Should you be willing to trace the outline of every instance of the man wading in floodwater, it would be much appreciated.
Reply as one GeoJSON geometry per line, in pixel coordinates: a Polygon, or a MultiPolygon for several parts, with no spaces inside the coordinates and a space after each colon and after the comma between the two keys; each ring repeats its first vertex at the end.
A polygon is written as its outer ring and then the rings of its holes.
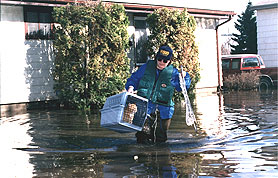
{"type": "MultiPolygon", "coordinates": [[[[125,86],[127,91],[131,93],[137,90],[137,95],[141,96],[148,99],[148,116],[146,121],[142,130],[136,133],[137,141],[139,143],[145,143],[166,142],[167,138],[167,134],[174,111],[174,102],[172,100],[175,88],[178,92],[182,91],[180,86],[179,75],[178,71],[171,63],[173,53],[172,49],[168,46],[161,46],[158,51],[156,55],[155,60],[150,60],[139,68],[136,72],[132,73],[131,77],[127,79],[127,82],[125,86]]],[[[191,79],[188,73],[183,71],[185,78],[186,85],[186,89],[190,88],[191,79]]]]}

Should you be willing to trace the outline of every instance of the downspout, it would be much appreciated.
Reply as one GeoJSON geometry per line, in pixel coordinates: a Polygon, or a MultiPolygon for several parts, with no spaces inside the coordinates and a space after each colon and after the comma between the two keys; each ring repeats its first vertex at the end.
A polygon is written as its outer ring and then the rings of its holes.
{"type": "Polygon", "coordinates": [[[222,66],[219,64],[221,64],[220,59],[221,61],[220,56],[219,47],[218,32],[218,28],[228,22],[233,18],[231,17],[233,16],[229,15],[229,19],[220,24],[217,25],[215,31],[216,29],[216,40],[217,56],[217,62],[218,78],[218,91],[221,91],[222,89],[223,84],[222,73],[222,66]]]}

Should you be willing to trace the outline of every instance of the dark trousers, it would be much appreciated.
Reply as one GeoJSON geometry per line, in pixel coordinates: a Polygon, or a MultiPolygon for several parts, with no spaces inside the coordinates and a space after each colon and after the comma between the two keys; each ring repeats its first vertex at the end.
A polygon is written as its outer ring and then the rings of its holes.
{"type": "Polygon", "coordinates": [[[148,116],[146,120],[143,128],[142,131],[137,132],[135,135],[137,139],[137,143],[157,143],[166,142],[167,140],[167,132],[170,126],[171,120],[172,119],[161,119],[158,112],[156,113],[158,114],[152,114],[149,116],[148,116]]]}

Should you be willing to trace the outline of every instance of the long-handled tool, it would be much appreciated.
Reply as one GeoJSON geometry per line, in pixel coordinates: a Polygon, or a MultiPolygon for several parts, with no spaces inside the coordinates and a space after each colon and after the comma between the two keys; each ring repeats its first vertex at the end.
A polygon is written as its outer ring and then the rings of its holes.
{"type": "Polygon", "coordinates": [[[197,132],[197,129],[195,124],[196,120],[193,110],[191,106],[191,105],[187,92],[185,80],[183,74],[183,68],[181,65],[181,73],[179,75],[180,82],[180,86],[182,90],[182,94],[183,93],[186,106],[186,124],[189,126],[193,125],[196,132],[197,132]]]}

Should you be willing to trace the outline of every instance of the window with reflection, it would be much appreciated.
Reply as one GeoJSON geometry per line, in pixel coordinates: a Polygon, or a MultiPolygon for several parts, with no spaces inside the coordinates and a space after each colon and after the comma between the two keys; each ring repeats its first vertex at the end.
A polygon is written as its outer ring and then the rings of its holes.
{"type": "Polygon", "coordinates": [[[28,39],[52,39],[53,23],[51,12],[52,12],[52,8],[46,7],[25,7],[24,10],[25,33],[25,38],[28,39]]]}
{"type": "Polygon", "coordinates": [[[216,27],[219,23],[219,19],[215,18],[211,18],[199,17],[194,17],[196,21],[197,25],[198,28],[205,29],[215,29],[216,27]]]}
{"type": "Polygon", "coordinates": [[[258,56],[258,57],[260,64],[260,65],[264,65],[263,60],[261,56],[258,56]]]}
{"type": "Polygon", "coordinates": [[[230,60],[222,60],[222,69],[227,70],[229,69],[230,65],[230,60]]]}
{"type": "Polygon", "coordinates": [[[148,59],[147,50],[146,46],[148,37],[147,30],[147,28],[146,17],[144,17],[136,16],[135,18],[134,16],[134,21],[135,31],[134,35],[135,41],[135,57],[136,65],[140,66],[141,64],[146,63],[147,59],[148,59]]]}
{"type": "Polygon", "coordinates": [[[240,59],[232,59],[232,69],[240,69],[240,59]]]}
{"type": "Polygon", "coordinates": [[[255,67],[259,66],[259,62],[257,58],[244,58],[243,61],[242,67],[255,67]]]}

